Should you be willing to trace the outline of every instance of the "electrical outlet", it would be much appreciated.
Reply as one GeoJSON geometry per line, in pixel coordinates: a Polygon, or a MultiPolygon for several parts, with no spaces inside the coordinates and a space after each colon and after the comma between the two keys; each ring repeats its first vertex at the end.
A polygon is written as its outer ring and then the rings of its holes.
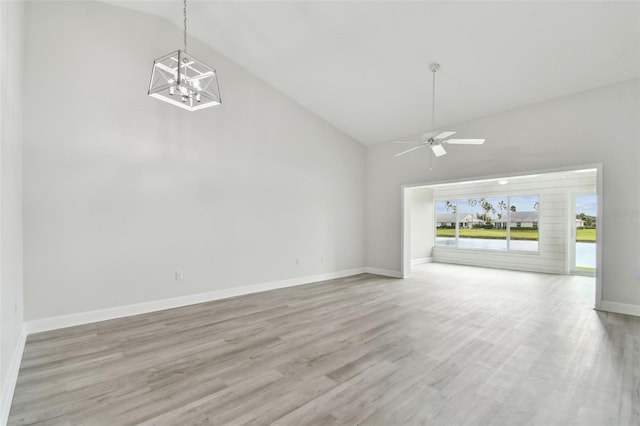
{"type": "Polygon", "coordinates": [[[175,273],[175,279],[176,281],[180,281],[184,279],[184,271],[182,270],[177,270],[175,273]]]}
{"type": "Polygon", "coordinates": [[[300,265],[300,258],[298,257],[296,257],[295,261],[297,266],[300,265]]]}
{"type": "Polygon", "coordinates": [[[320,258],[320,262],[323,263],[324,263],[324,256],[321,256],[320,258]]]}

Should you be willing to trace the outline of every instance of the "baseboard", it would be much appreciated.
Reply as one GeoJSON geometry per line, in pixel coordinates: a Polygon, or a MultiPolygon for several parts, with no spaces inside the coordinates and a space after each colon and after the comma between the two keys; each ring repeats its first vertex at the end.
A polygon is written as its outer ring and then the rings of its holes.
{"type": "Polygon", "coordinates": [[[271,290],[312,283],[355,275],[366,272],[366,267],[309,276],[299,277],[286,280],[262,283],[246,286],[184,296],[173,298],[116,307],[61,316],[26,321],[26,329],[28,334],[41,332],[102,321],[169,309],[239,296],[271,290]]]}
{"type": "Polygon", "coordinates": [[[570,275],[582,276],[589,277],[596,277],[596,273],[593,271],[583,271],[578,270],[574,271],[570,271],[569,274],[570,275]]]}
{"type": "Polygon", "coordinates": [[[6,380],[2,391],[2,395],[0,411],[0,425],[6,425],[7,423],[13,397],[23,354],[25,346],[27,334],[27,328],[23,325],[20,333],[17,342],[7,373],[6,380]]]}
{"type": "Polygon", "coordinates": [[[378,275],[386,276],[396,278],[402,278],[400,271],[389,270],[370,267],[366,267],[365,272],[373,274],[378,275]]]}
{"type": "Polygon", "coordinates": [[[425,257],[427,258],[412,259],[411,262],[411,266],[414,266],[427,263],[431,263],[432,262],[432,258],[430,257],[425,257]]]}
{"type": "Polygon", "coordinates": [[[545,268],[504,264],[496,264],[475,260],[461,260],[435,257],[431,259],[433,263],[449,264],[454,265],[477,267],[495,269],[526,272],[562,275],[568,275],[563,269],[545,268]]]}
{"type": "Polygon", "coordinates": [[[596,309],[609,312],[629,315],[636,316],[640,316],[640,306],[636,305],[613,302],[607,301],[601,301],[600,306],[596,309]]]}

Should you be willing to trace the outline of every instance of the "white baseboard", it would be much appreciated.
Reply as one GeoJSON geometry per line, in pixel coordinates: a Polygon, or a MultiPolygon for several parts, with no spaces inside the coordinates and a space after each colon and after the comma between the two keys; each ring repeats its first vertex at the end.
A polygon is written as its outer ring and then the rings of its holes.
{"type": "Polygon", "coordinates": [[[425,257],[427,258],[412,259],[411,262],[411,266],[414,266],[427,263],[431,263],[432,262],[432,258],[430,257],[425,257]]]}
{"type": "Polygon", "coordinates": [[[279,281],[269,282],[190,295],[105,309],[27,321],[25,325],[28,334],[41,332],[113,319],[163,310],[255,293],[271,290],[306,284],[360,274],[365,272],[366,268],[355,268],[357,269],[346,270],[310,276],[300,277],[279,281]]]}
{"type": "Polygon", "coordinates": [[[27,328],[23,325],[17,341],[16,347],[13,353],[2,392],[0,412],[0,425],[6,425],[7,423],[13,397],[26,341],[27,333],[27,328]]]}
{"type": "Polygon", "coordinates": [[[596,277],[596,273],[593,271],[583,271],[578,270],[574,271],[570,271],[569,274],[570,275],[582,276],[589,277],[596,277]]]}
{"type": "Polygon", "coordinates": [[[477,260],[471,260],[467,259],[463,260],[457,259],[435,257],[431,259],[433,263],[449,264],[454,265],[477,267],[495,269],[538,273],[562,275],[567,275],[565,270],[554,268],[543,268],[530,265],[522,266],[510,264],[498,264],[477,260]]]}
{"type": "Polygon", "coordinates": [[[386,276],[396,278],[402,278],[400,271],[389,270],[370,267],[366,267],[365,272],[373,274],[378,275],[386,276]]]}
{"type": "Polygon", "coordinates": [[[605,301],[601,301],[600,306],[596,309],[609,312],[629,315],[636,316],[640,316],[640,306],[638,305],[627,304],[615,302],[605,301]]]}

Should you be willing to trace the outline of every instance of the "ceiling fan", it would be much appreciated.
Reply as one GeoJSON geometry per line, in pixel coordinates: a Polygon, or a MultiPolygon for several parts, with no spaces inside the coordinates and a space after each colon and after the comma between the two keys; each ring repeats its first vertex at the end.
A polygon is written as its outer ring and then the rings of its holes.
{"type": "MultiPolygon", "coordinates": [[[[392,143],[410,143],[414,144],[419,143],[419,145],[399,153],[394,156],[397,157],[418,149],[427,147],[431,147],[433,154],[437,157],[441,157],[447,153],[442,144],[475,145],[480,145],[484,143],[486,139],[451,139],[449,138],[457,132],[453,131],[446,131],[442,132],[432,131],[433,132],[423,133],[421,141],[395,141],[392,143]]],[[[432,127],[435,128],[435,74],[440,69],[440,65],[436,63],[432,63],[429,67],[433,75],[433,89],[432,112],[432,127]]]]}

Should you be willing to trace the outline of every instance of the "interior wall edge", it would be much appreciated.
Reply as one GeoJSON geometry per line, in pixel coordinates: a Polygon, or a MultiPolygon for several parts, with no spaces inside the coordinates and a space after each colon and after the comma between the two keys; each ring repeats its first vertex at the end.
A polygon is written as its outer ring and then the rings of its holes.
{"type": "Polygon", "coordinates": [[[395,278],[403,278],[402,274],[400,271],[370,267],[366,267],[365,272],[377,275],[380,275],[395,278]]]}
{"type": "Polygon", "coordinates": [[[23,323],[11,360],[4,385],[2,390],[1,403],[2,404],[0,422],[1,425],[6,425],[7,423],[13,397],[17,381],[27,336],[27,328],[23,323]]]}

